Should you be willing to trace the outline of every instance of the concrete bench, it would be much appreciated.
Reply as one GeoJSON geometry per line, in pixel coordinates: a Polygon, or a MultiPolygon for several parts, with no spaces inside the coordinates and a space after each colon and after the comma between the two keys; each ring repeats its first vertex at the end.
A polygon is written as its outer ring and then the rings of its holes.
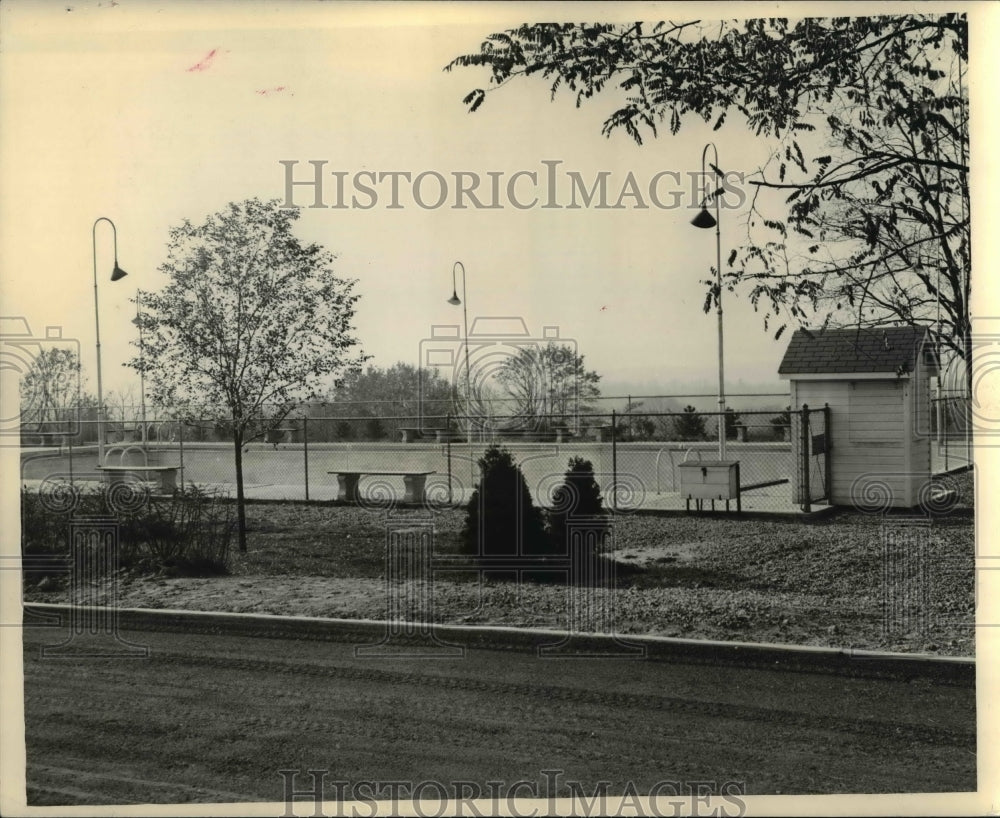
{"type": "Polygon", "coordinates": [[[159,478],[160,488],[163,492],[172,492],[176,487],[176,477],[179,467],[162,465],[133,465],[129,466],[123,465],[118,466],[98,465],[97,469],[105,473],[109,483],[114,484],[128,481],[130,475],[153,472],[158,474],[159,478]]]}
{"type": "Polygon", "coordinates": [[[604,442],[610,438],[612,427],[609,423],[608,425],[597,425],[589,427],[590,432],[597,442],[604,442]]]}
{"type": "Polygon", "coordinates": [[[399,430],[401,434],[403,443],[411,442],[421,438],[422,434],[421,429],[416,427],[400,427],[399,430]]]}
{"type": "Polygon", "coordinates": [[[408,503],[423,503],[425,499],[425,485],[427,476],[436,473],[432,471],[388,471],[366,470],[364,471],[331,471],[327,473],[337,475],[339,488],[337,500],[356,503],[360,501],[359,489],[358,485],[361,477],[366,476],[403,476],[405,491],[401,502],[408,503]]]}
{"type": "Polygon", "coordinates": [[[265,437],[266,442],[271,444],[276,448],[281,443],[291,443],[293,434],[299,430],[295,427],[277,427],[266,432],[265,437]]]}

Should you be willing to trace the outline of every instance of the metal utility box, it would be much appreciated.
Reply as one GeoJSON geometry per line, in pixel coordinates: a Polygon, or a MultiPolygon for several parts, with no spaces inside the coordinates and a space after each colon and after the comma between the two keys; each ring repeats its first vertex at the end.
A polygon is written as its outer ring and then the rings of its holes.
{"type": "Polygon", "coordinates": [[[729,511],[729,501],[735,499],[737,503],[737,511],[741,511],[739,461],[723,460],[686,460],[678,465],[680,472],[680,493],[685,499],[689,510],[691,498],[696,500],[697,508],[701,509],[704,500],[711,500],[713,510],[715,500],[724,500],[729,511]]]}

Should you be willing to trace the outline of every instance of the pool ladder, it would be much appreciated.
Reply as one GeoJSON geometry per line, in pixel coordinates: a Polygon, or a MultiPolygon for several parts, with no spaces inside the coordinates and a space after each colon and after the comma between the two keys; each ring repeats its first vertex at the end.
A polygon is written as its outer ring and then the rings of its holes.
{"type": "Polygon", "coordinates": [[[130,465],[125,462],[128,453],[134,450],[141,452],[143,456],[143,466],[149,466],[148,453],[146,449],[142,446],[133,444],[126,447],[118,446],[114,446],[108,449],[105,453],[104,465],[108,465],[108,462],[113,452],[120,451],[119,461],[119,465],[123,466],[130,465]]]}

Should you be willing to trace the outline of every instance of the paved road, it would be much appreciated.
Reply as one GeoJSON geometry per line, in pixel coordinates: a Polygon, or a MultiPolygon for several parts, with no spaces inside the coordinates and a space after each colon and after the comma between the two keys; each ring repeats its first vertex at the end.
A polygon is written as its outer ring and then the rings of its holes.
{"type": "Polygon", "coordinates": [[[966,791],[975,789],[975,699],[972,687],[924,680],[894,681],[669,662],[613,659],[540,659],[529,653],[472,649],[461,659],[355,658],[352,644],[196,633],[126,631],[125,638],[150,647],[149,658],[39,658],[40,645],[57,643],[64,631],[29,627],[24,634],[28,804],[63,804],[282,801],[282,769],[329,770],[327,797],[336,798],[335,781],[377,782],[354,797],[366,797],[380,782],[437,780],[474,782],[488,794],[487,782],[536,781],[542,794],[572,795],[567,782],[580,782],[578,792],[592,794],[600,781],[610,781],[610,792],[623,793],[629,781],[643,795],[660,782],[740,782],[748,794],[787,793],[966,791]]]}

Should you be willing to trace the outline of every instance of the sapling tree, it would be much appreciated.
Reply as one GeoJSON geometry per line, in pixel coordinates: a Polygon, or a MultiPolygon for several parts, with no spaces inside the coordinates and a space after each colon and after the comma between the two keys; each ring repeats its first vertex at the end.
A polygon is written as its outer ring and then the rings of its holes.
{"type": "Polygon", "coordinates": [[[279,201],[249,200],[230,204],[198,225],[187,220],[170,231],[166,258],[159,271],[166,279],[161,290],[140,293],[142,310],[135,320],[142,329],[143,350],[129,365],[145,373],[152,403],[204,416],[204,411],[231,435],[235,461],[240,551],[246,551],[243,464],[243,446],[279,425],[295,407],[328,391],[332,379],[362,365],[365,356],[358,351],[352,322],[358,297],[353,291],[356,281],[337,277],[333,270],[334,255],[317,244],[303,242],[291,232],[300,212],[279,207],[279,201]]]}

